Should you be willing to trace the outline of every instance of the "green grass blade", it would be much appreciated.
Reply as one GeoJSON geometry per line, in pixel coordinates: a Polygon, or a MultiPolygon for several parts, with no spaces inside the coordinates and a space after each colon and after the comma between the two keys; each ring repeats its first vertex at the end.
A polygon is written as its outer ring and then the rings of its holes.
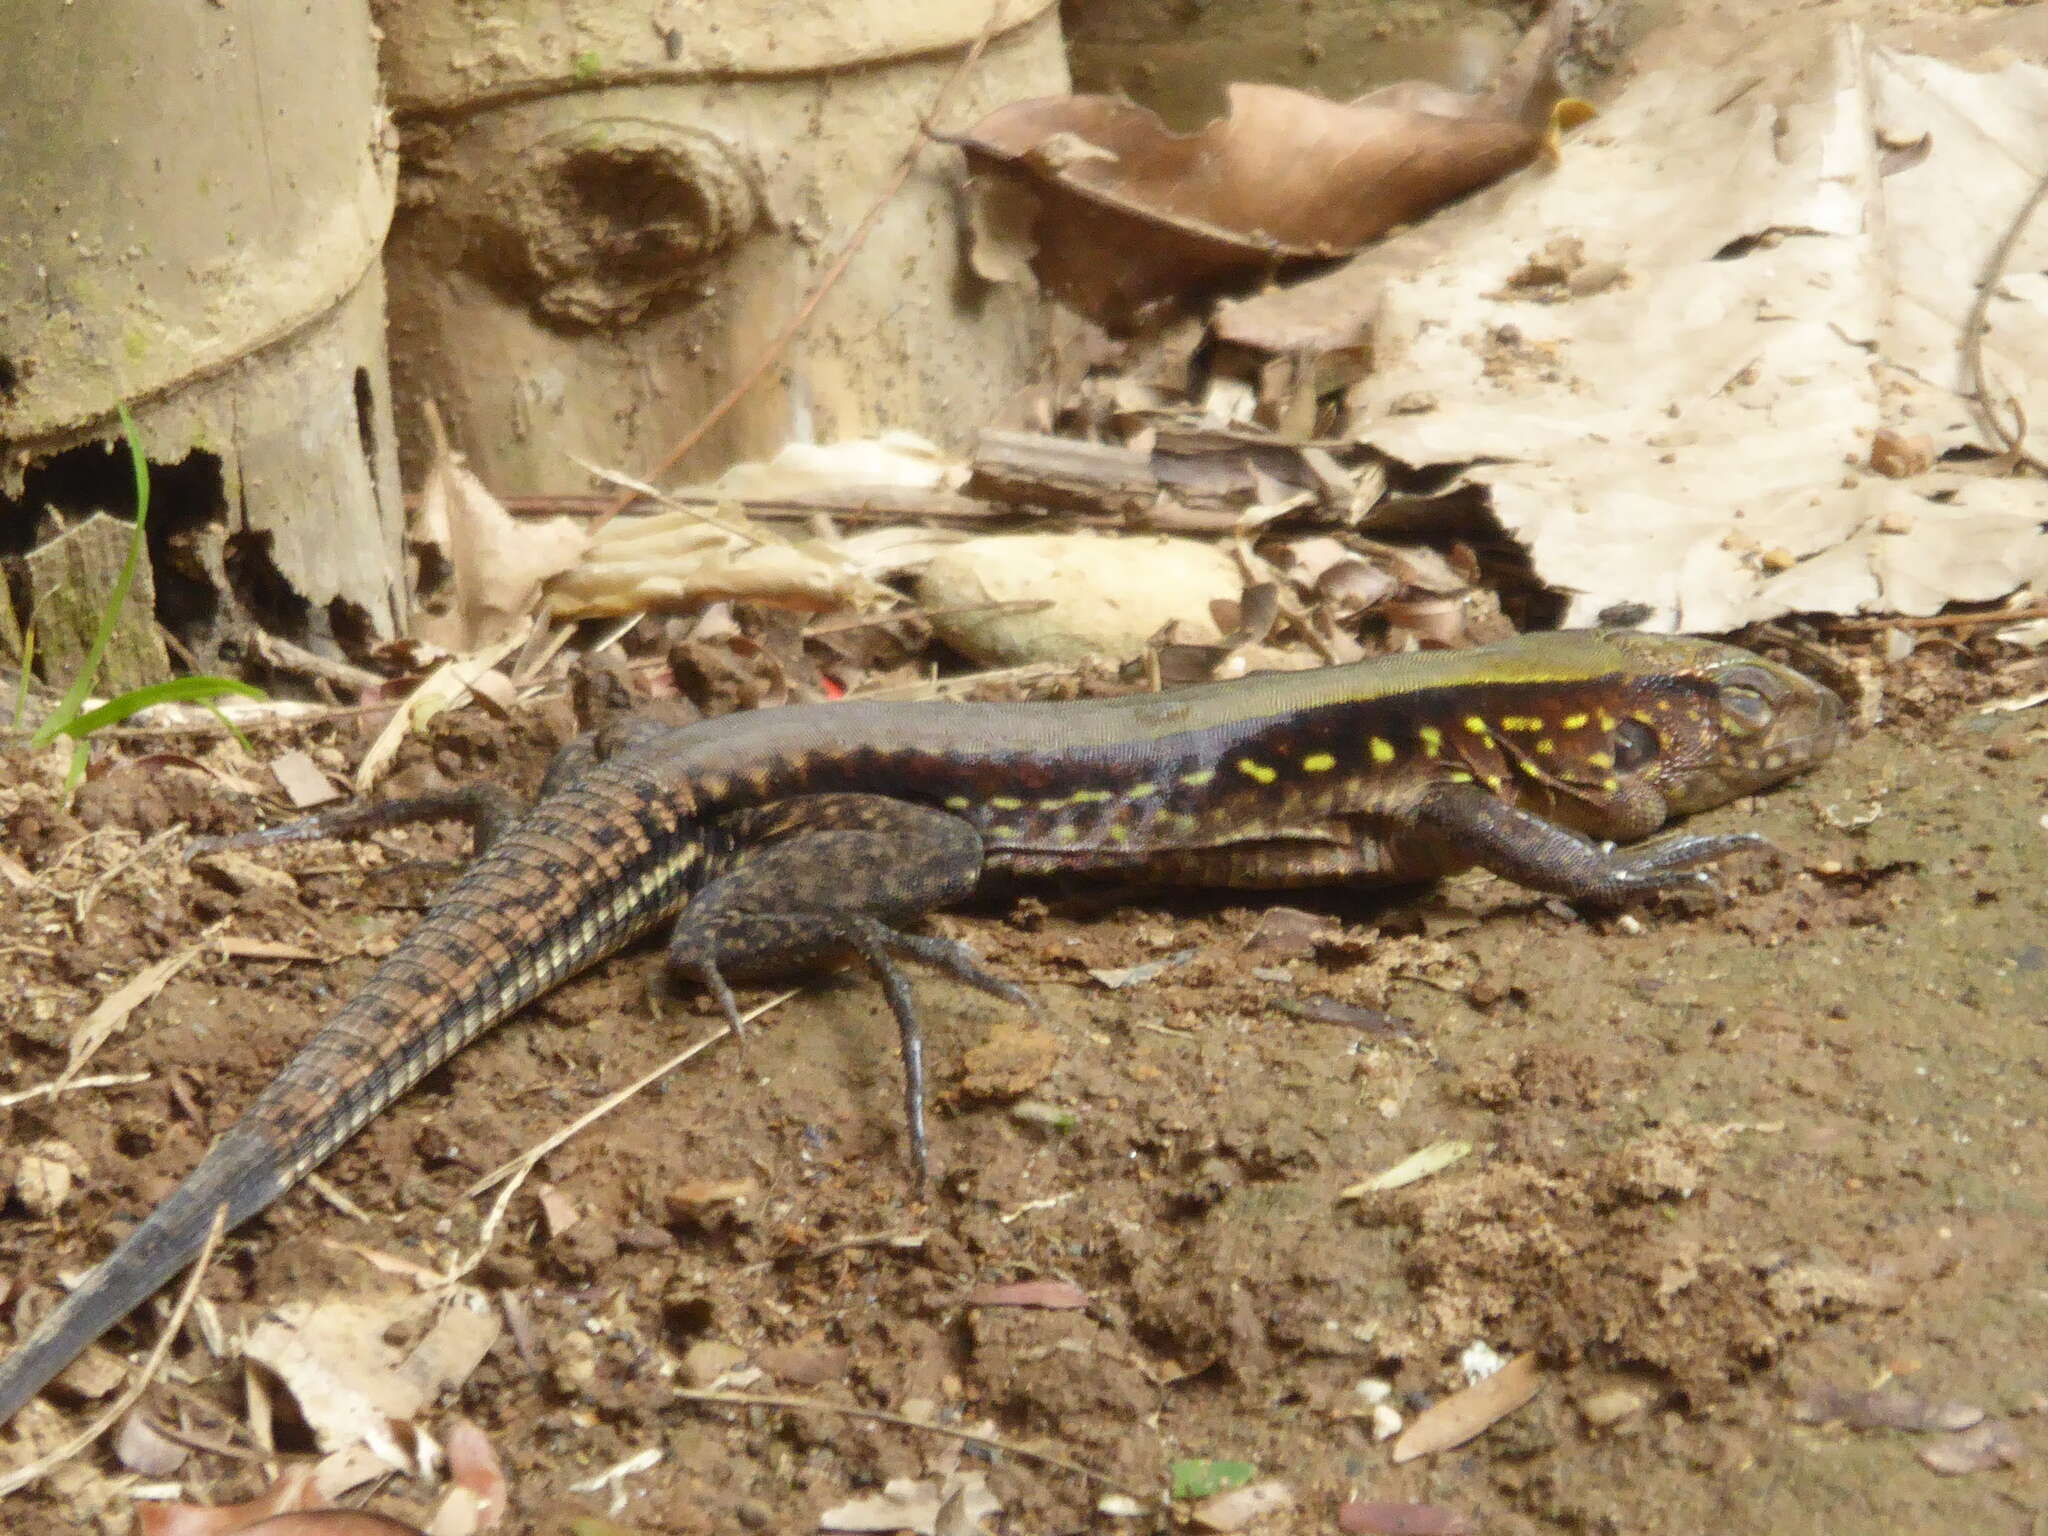
{"type": "Polygon", "coordinates": [[[261,700],[266,697],[262,690],[236,680],[215,676],[198,675],[177,678],[131,690],[87,712],[76,715],[56,732],[82,740],[93,731],[126,719],[143,709],[164,703],[197,701],[208,702],[223,695],[233,695],[261,700]]]}
{"type": "Polygon", "coordinates": [[[149,478],[147,462],[132,415],[124,403],[117,408],[134,471],[136,487],[136,515],[127,553],[109,598],[102,609],[95,636],[86,658],[54,712],[40,724],[29,745],[36,750],[46,746],[60,734],[67,734],[90,693],[146,546],[146,520],[149,502],[149,478]]]}

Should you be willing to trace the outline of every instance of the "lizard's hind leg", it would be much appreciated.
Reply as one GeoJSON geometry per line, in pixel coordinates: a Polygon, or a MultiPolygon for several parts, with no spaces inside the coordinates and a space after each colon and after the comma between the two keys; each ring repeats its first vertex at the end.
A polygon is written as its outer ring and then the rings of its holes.
{"type": "Polygon", "coordinates": [[[975,888],[983,864],[980,834],[956,816],[879,795],[836,794],[794,798],[727,817],[713,831],[726,850],[715,874],[679,916],[667,951],[671,970],[702,982],[737,1031],[740,1016],[726,977],[775,975],[855,956],[876,974],[900,1029],[910,1153],[921,1185],[928,1171],[923,1034],[908,981],[895,959],[910,956],[1004,1000],[1030,1004],[1023,990],[985,970],[964,944],[901,932],[898,925],[962,898],[975,888]]]}

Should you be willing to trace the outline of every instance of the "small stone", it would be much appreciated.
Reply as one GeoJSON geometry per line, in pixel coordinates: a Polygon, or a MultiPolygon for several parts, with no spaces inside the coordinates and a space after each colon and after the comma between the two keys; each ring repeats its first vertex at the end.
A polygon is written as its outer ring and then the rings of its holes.
{"type": "Polygon", "coordinates": [[[67,1201],[72,1191],[73,1181],[71,1172],[62,1162],[30,1153],[21,1159],[15,1178],[14,1192],[23,1207],[33,1216],[46,1218],[56,1213],[67,1201]]]}
{"type": "Polygon", "coordinates": [[[713,1340],[700,1340],[689,1347],[681,1362],[683,1379],[688,1386],[700,1390],[706,1388],[745,1359],[745,1352],[729,1344],[713,1340]]]}
{"type": "Polygon", "coordinates": [[[1371,1417],[1371,1431],[1374,1442],[1384,1442],[1400,1434],[1406,1425],[1401,1413],[1389,1404],[1383,1402],[1374,1407],[1371,1417]]]}
{"type": "Polygon", "coordinates": [[[1616,1387],[1591,1394],[1578,1402],[1578,1410],[1588,1427],[1596,1429],[1610,1428],[1640,1411],[1647,1405],[1645,1396],[1636,1388],[1616,1387]]]}
{"type": "Polygon", "coordinates": [[[1879,474],[1891,479],[1902,479],[1923,473],[1932,467],[1934,460],[1932,440],[1924,434],[1907,435],[1888,428],[1875,433],[1870,452],[1870,467],[1879,474]]]}

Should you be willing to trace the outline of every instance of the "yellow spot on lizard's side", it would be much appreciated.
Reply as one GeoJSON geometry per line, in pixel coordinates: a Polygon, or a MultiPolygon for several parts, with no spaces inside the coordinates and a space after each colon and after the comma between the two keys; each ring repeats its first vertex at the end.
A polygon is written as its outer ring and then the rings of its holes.
{"type": "Polygon", "coordinates": [[[1500,775],[1490,773],[1484,776],[1484,782],[1488,788],[1496,793],[1501,792],[1504,787],[1504,778],[1500,775]]]}
{"type": "Polygon", "coordinates": [[[1060,843],[1071,843],[1078,840],[1080,833],[1079,827],[1071,822],[1056,824],[1052,829],[1051,834],[1053,841],[1060,843]]]}
{"type": "Polygon", "coordinates": [[[1369,753],[1374,763],[1384,765],[1394,762],[1398,754],[1393,744],[1382,738],[1374,737],[1368,742],[1369,753]]]}
{"type": "Polygon", "coordinates": [[[1023,809],[1023,801],[1017,798],[1008,796],[994,796],[989,799],[988,803],[991,808],[1002,811],[1011,811],[1023,809]]]}
{"type": "Polygon", "coordinates": [[[1603,709],[1598,712],[1596,717],[1599,728],[1602,732],[1611,732],[1617,729],[1619,722],[1614,716],[1603,709]]]}
{"type": "Polygon", "coordinates": [[[1647,710],[1630,711],[1630,718],[1644,725],[1654,725],[1654,718],[1647,710]]]}
{"type": "Polygon", "coordinates": [[[1433,759],[1439,757],[1442,747],[1442,733],[1436,726],[1424,725],[1417,728],[1417,735],[1426,756],[1433,759]]]}
{"type": "Polygon", "coordinates": [[[1010,841],[1017,840],[1021,835],[1019,827],[1007,825],[1003,826],[992,826],[986,829],[983,835],[988,839],[998,841],[1010,841]]]}
{"type": "Polygon", "coordinates": [[[1462,770],[1454,770],[1445,775],[1449,783],[1472,783],[1473,775],[1469,772],[1462,770]]]}
{"type": "Polygon", "coordinates": [[[1250,758],[1240,758],[1237,762],[1238,770],[1261,785],[1270,785],[1275,782],[1278,776],[1277,770],[1268,765],[1259,763],[1250,758]]]}
{"type": "Polygon", "coordinates": [[[1301,765],[1305,772],[1320,773],[1329,771],[1335,766],[1336,760],[1333,754],[1326,752],[1316,752],[1303,757],[1301,765]]]}
{"type": "Polygon", "coordinates": [[[1114,825],[1107,829],[1107,836],[1110,842],[1121,844],[1127,842],[1130,834],[1129,829],[1122,825],[1114,825]]]}
{"type": "Polygon", "coordinates": [[[1106,803],[1114,798],[1113,792],[1099,789],[1088,789],[1074,791],[1069,799],[1075,804],[1106,803]]]}
{"type": "Polygon", "coordinates": [[[1158,785],[1148,782],[1131,786],[1126,793],[1129,799],[1136,800],[1147,798],[1158,792],[1158,785]]]}
{"type": "Polygon", "coordinates": [[[947,809],[954,811],[965,811],[971,808],[972,803],[967,797],[955,795],[947,797],[944,804],[947,809]]]}
{"type": "Polygon", "coordinates": [[[1534,744],[1534,749],[1538,755],[1552,755],[1555,750],[1555,742],[1550,738],[1544,737],[1538,739],[1534,744]]]}
{"type": "Polygon", "coordinates": [[[1503,716],[1499,722],[1501,729],[1508,732],[1535,733],[1544,729],[1544,722],[1540,717],[1530,716],[1503,716]]]}
{"type": "Polygon", "coordinates": [[[1617,793],[1620,788],[1620,781],[1614,777],[1606,777],[1601,784],[1602,790],[1607,793],[1617,793]]]}
{"type": "Polygon", "coordinates": [[[1059,810],[1072,803],[1072,797],[1052,797],[1037,800],[1037,808],[1042,811],[1050,812],[1059,810]]]}
{"type": "Polygon", "coordinates": [[[1214,769],[1201,769],[1181,775],[1180,782],[1187,787],[1199,788],[1208,785],[1215,777],[1214,769]]]}
{"type": "Polygon", "coordinates": [[[1586,754],[1586,762],[1591,766],[1602,769],[1611,769],[1614,765],[1614,760],[1611,754],[1604,752],[1593,752],[1586,754]]]}
{"type": "Polygon", "coordinates": [[[1576,731],[1584,728],[1589,723],[1589,716],[1584,713],[1574,713],[1563,718],[1561,722],[1561,728],[1567,731],[1576,731]]]}
{"type": "Polygon", "coordinates": [[[1176,812],[1163,819],[1166,827],[1171,835],[1191,836],[1200,830],[1201,820],[1198,815],[1188,812],[1176,812]]]}
{"type": "Polygon", "coordinates": [[[1483,737],[1489,735],[1489,726],[1482,716],[1475,715],[1466,716],[1462,724],[1468,732],[1483,737]]]}

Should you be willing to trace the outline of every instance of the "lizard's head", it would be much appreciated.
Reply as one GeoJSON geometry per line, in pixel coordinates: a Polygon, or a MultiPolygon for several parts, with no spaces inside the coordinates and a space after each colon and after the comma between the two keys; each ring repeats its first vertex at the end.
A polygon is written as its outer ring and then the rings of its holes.
{"type": "Polygon", "coordinates": [[[1719,805],[1795,776],[1826,758],[1841,741],[1845,720],[1843,701],[1833,690],[1792,669],[1736,647],[1704,640],[1615,634],[1609,638],[1624,650],[1636,650],[1635,641],[1654,640],[1643,649],[1644,672],[1616,738],[1616,756],[1623,767],[1633,760],[1661,792],[1672,814],[1685,814],[1719,805]]]}

